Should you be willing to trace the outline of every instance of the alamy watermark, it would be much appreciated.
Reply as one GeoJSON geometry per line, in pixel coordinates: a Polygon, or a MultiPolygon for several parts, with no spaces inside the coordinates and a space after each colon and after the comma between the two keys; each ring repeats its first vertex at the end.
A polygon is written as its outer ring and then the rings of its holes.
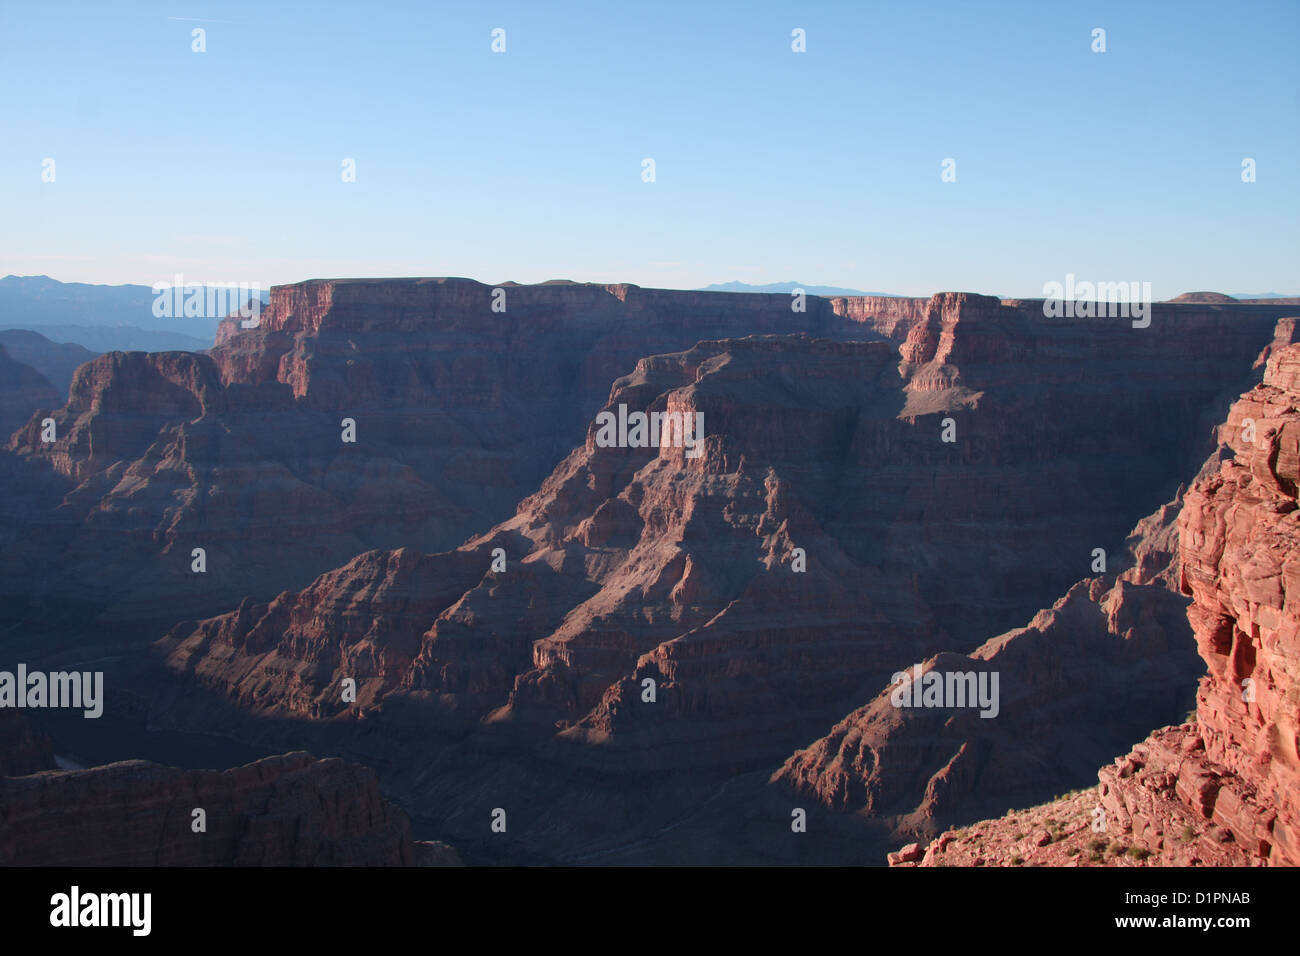
{"type": "Polygon", "coordinates": [[[940,708],[980,708],[980,718],[994,718],[999,712],[999,671],[941,672],[933,669],[922,673],[921,664],[915,664],[912,671],[895,672],[891,678],[891,684],[897,684],[891,694],[891,702],[895,707],[940,708]]]}
{"type": "Polygon", "coordinates": [[[1071,273],[1066,276],[1065,284],[1052,280],[1043,285],[1043,314],[1049,318],[1132,318],[1132,328],[1146,328],[1150,325],[1151,309],[1151,283],[1131,281],[1105,282],[1075,281],[1075,276],[1071,273]]]}
{"type": "Polygon", "coordinates": [[[262,304],[260,283],[230,282],[186,283],[182,275],[176,274],[174,283],[156,282],[151,288],[155,296],[152,311],[156,318],[223,318],[237,314],[242,318],[241,328],[256,328],[260,323],[260,313],[262,304]]]}
{"type": "Polygon", "coordinates": [[[147,892],[113,893],[83,892],[78,885],[72,885],[67,893],[57,893],[51,896],[50,926],[58,928],[88,927],[92,928],[117,927],[130,928],[134,937],[150,936],[151,924],[152,894],[147,892]]]}
{"type": "Polygon", "coordinates": [[[71,708],[84,710],[83,717],[89,719],[99,718],[103,712],[103,672],[54,672],[28,671],[26,664],[18,664],[15,672],[0,671],[0,708],[71,708]]]}
{"type": "Polygon", "coordinates": [[[637,411],[629,413],[625,404],[619,404],[617,414],[608,410],[600,412],[596,418],[596,445],[601,448],[620,447],[642,448],[647,447],[685,447],[685,458],[696,459],[703,453],[704,427],[703,412],[647,412],[637,411]]]}

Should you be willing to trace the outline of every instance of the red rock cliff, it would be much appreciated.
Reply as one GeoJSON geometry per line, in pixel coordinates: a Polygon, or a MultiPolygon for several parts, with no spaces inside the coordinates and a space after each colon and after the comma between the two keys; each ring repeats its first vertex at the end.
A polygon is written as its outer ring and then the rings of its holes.
{"type": "MultiPolygon", "coordinates": [[[[1203,743],[1206,764],[1194,787],[1184,788],[1204,815],[1231,831],[1239,844],[1272,863],[1300,865],[1300,514],[1297,510],[1297,484],[1300,480],[1300,345],[1275,349],[1268,359],[1264,382],[1234,405],[1219,437],[1234,453],[1215,473],[1197,484],[1188,495],[1181,523],[1182,583],[1194,601],[1189,613],[1200,652],[1210,669],[1200,686],[1195,732],[1203,743]]],[[[1121,803],[1125,786],[1116,782],[1121,803]]]]}

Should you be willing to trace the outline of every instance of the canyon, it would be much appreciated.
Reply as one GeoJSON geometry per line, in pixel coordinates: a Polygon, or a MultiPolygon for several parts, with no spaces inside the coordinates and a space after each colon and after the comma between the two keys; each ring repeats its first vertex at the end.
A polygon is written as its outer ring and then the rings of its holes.
{"type": "MultiPolygon", "coordinates": [[[[1181,583],[1206,562],[1179,545],[1179,522],[1206,510],[1201,488],[1228,405],[1294,351],[1293,304],[1155,303],[1147,329],[1108,319],[1046,319],[1042,302],[946,292],[927,298],[810,298],[798,313],[787,296],[653,290],[624,285],[504,285],[506,312],[492,312],[492,287],[459,279],[317,280],[274,289],[255,330],[225,319],[208,353],[106,353],[77,368],[63,407],[38,408],[1,452],[5,653],[58,662],[110,657],[110,704],[151,730],[230,735],[270,753],[303,749],[367,766],[421,835],[447,840],[471,862],[875,862],[898,843],[1080,786],[1139,738],[1186,715],[1203,668],[1181,583]],[[927,669],[1000,672],[999,717],[893,707],[890,675],[921,662],[927,669]],[[598,440],[600,413],[703,415],[701,454],[683,446],[607,447],[598,440]],[[510,814],[505,835],[488,829],[495,808],[510,814]],[[55,419],[58,441],[41,442],[42,418],[55,419]],[[808,814],[808,832],[790,830],[794,810],[808,814]],[[192,571],[194,548],[204,549],[206,571],[192,571]],[[1109,569],[1089,577],[1100,548],[1109,569]]],[[[1264,686],[1258,692],[1283,711],[1286,696],[1264,686]]],[[[1206,752],[1223,761],[1233,730],[1206,752]]]]}

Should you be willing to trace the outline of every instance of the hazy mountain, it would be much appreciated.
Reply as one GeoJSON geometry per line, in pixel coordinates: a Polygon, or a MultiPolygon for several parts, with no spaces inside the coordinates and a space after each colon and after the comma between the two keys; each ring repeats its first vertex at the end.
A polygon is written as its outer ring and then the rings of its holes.
{"type": "MultiPolygon", "coordinates": [[[[187,317],[159,317],[154,314],[155,294],[151,287],[143,285],[99,285],[83,283],[63,283],[46,276],[23,276],[9,275],[0,280],[0,327],[34,329],[53,339],[74,342],[94,351],[135,348],[153,350],[208,348],[211,344],[221,316],[187,317]],[[125,334],[95,335],[95,329],[126,330],[125,334]],[[154,338],[160,332],[164,338],[154,338]]],[[[262,291],[262,302],[269,302],[269,292],[262,291]]]]}
{"type": "MultiPolygon", "coordinates": [[[[32,323],[27,328],[57,343],[71,343],[95,353],[115,351],[144,351],[149,352],[172,351],[202,351],[212,347],[213,338],[201,338],[176,332],[158,331],[129,326],[39,325],[32,323]]],[[[0,316],[0,324],[10,324],[2,321],[5,316],[0,316]]]]}
{"type": "Polygon", "coordinates": [[[0,344],[14,360],[33,368],[46,378],[60,394],[60,398],[66,397],[75,370],[82,364],[94,358],[97,353],[74,343],[56,343],[40,333],[29,330],[11,329],[0,332],[0,344]]]}
{"type": "MultiPolygon", "coordinates": [[[[4,346],[0,344],[0,441],[5,440],[39,408],[50,409],[57,407],[62,398],[46,377],[34,368],[11,357],[4,346]]],[[[0,758],[0,765],[6,762],[0,758]]]]}

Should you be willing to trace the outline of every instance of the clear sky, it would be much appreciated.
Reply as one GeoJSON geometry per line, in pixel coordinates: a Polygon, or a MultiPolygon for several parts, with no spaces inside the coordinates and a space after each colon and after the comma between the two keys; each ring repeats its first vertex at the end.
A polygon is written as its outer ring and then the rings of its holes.
{"type": "Polygon", "coordinates": [[[4,2],[0,2],[0,271],[92,282],[237,281],[273,284],[325,276],[463,275],[489,282],[559,278],[685,288],[734,279],[755,283],[792,280],[914,295],[953,289],[1032,297],[1050,280],[1150,281],[1157,300],[1189,290],[1300,292],[1300,1],[1254,2],[764,2],[280,3],[209,0],[122,3],[4,2]],[[506,29],[506,53],[492,53],[492,29],[506,29]],[[206,29],[206,53],[192,52],[192,29],[206,29]],[[1243,158],[1256,160],[1257,182],[1242,183],[1243,158]],[[806,53],[791,52],[793,29],[806,30],[806,53]],[[1106,53],[1092,52],[1094,27],[1106,29],[1106,53]],[[356,160],[356,183],[342,182],[343,159],[356,160]],[[642,182],[642,159],[654,158],[656,182],[642,182]],[[944,159],[955,159],[956,182],[940,181],[944,159]],[[43,159],[54,159],[55,182],[42,182],[43,159]]]}

